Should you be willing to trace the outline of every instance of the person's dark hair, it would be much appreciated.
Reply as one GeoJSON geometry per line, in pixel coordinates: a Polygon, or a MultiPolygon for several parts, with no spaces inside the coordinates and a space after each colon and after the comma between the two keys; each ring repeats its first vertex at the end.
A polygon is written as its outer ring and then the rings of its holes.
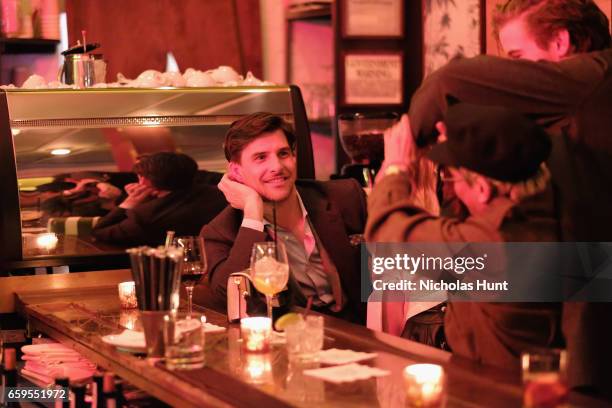
{"type": "Polygon", "coordinates": [[[610,48],[611,42],[608,18],[592,0],[508,0],[504,5],[499,5],[493,14],[493,28],[495,35],[499,38],[499,31],[505,24],[521,15],[525,14],[527,26],[540,48],[546,49],[556,32],[561,29],[567,29],[574,52],[590,52],[610,48]]]}
{"type": "Polygon", "coordinates": [[[290,125],[280,116],[265,112],[257,112],[244,117],[232,123],[225,136],[224,147],[225,156],[228,161],[239,162],[241,153],[247,145],[264,133],[269,133],[278,130],[282,130],[292,151],[295,151],[295,144],[296,138],[290,125]]]}
{"type": "Polygon", "coordinates": [[[152,154],[140,156],[134,167],[133,172],[150,180],[154,187],[161,190],[167,190],[171,191],[189,188],[192,184],[198,169],[198,164],[189,156],[181,153],[167,152],[160,152],[152,154]]]}

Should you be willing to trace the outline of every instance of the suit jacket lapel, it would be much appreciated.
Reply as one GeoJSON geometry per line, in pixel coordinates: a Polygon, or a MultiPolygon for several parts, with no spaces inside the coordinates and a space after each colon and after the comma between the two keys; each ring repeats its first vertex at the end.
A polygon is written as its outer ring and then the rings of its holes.
{"type": "MultiPolygon", "coordinates": [[[[351,290],[354,284],[352,277],[354,268],[354,255],[352,252],[341,215],[335,209],[331,208],[330,204],[326,197],[313,189],[298,187],[299,192],[319,240],[333,263],[339,276],[344,291],[351,290]]],[[[359,290],[359,284],[356,289],[359,290]]]]}

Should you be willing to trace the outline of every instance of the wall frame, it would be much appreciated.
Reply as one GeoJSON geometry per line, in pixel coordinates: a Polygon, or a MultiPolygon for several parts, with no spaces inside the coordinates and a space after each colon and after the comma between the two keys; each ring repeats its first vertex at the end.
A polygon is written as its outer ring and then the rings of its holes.
{"type": "Polygon", "coordinates": [[[342,64],[340,68],[340,76],[342,80],[342,87],[341,104],[345,106],[360,105],[402,105],[404,101],[404,93],[403,72],[404,64],[402,51],[353,51],[342,53],[342,64]]]}
{"type": "Polygon", "coordinates": [[[380,0],[376,1],[368,0],[341,0],[342,14],[341,28],[343,38],[397,39],[404,37],[404,0],[380,0]]]}

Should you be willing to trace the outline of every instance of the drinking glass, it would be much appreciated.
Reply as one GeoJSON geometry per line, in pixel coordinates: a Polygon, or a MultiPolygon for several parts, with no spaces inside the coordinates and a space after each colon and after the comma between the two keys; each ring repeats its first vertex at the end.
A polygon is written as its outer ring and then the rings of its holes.
{"type": "Polygon", "coordinates": [[[165,356],[167,367],[172,370],[177,369],[192,369],[203,368],[205,361],[205,326],[206,320],[205,316],[199,313],[181,313],[171,312],[164,315],[163,332],[165,356]]]}
{"type": "Polygon", "coordinates": [[[282,242],[259,242],[254,244],[251,257],[251,277],[255,288],[266,296],[267,310],[267,316],[272,320],[272,300],[273,296],[281,292],[287,284],[289,276],[289,268],[287,255],[285,247],[282,242]]]}
{"type": "Polygon", "coordinates": [[[313,361],[318,361],[318,354],[322,349],[324,341],[324,321],[322,316],[308,315],[305,319],[301,319],[296,323],[288,325],[285,329],[287,344],[287,348],[290,360],[313,361]]]}
{"type": "Polygon", "coordinates": [[[529,408],[544,408],[561,406],[567,403],[569,391],[566,378],[566,374],[567,358],[565,350],[553,349],[542,349],[542,350],[526,352],[521,355],[522,376],[524,392],[523,397],[523,406],[529,408]]]}
{"type": "Polygon", "coordinates": [[[188,315],[192,315],[193,293],[194,286],[205,276],[207,269],[207,263],[203,237],[196,236],[181,236],[174,238],[174,245],[183,249],[183,262],[181,272],[181,281],[184,285],[188,296],[188,315]]]}

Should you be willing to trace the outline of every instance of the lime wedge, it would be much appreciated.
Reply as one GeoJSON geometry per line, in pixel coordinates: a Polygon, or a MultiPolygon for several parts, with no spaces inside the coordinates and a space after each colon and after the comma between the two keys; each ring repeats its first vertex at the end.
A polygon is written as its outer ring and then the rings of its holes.
{"type": "Polygon", "coordinates": [[[303,318],[301,314],[292,312],[284,315],[279,318],[275,323],[275,329],[278,331],[284,331],[286,327],[303,321],[303,318]]]}

